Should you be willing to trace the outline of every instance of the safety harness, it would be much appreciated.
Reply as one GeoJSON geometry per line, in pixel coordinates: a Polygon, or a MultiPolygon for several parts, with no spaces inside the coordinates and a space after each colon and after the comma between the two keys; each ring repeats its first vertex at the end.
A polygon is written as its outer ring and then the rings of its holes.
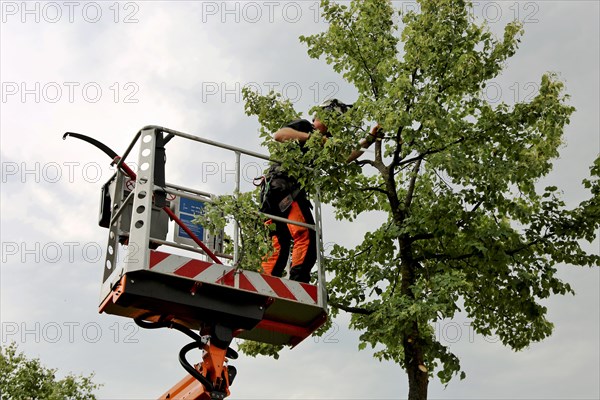
{"type": "Polygon", "coordinates": [[[297,180],[289,176],[282,168],[280,164],[272,164],[264,175],[254,179],[254,185],[260,188],[260,195],[259,199],[260,205],[260,211],[270,214],[277,215],[284,215],[298,195],[299,195],[302,189],[297,180]]]}

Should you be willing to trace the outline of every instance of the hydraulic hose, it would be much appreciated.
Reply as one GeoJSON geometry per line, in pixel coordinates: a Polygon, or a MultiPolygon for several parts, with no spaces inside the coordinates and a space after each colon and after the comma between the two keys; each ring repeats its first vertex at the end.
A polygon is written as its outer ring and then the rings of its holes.
{"type": "Polygon", "coordinates": [[[84,141],[93,145],[102,151],[106,154],[113,159],[119,155],[108,146],[97,140],[88,136],[82,134],[71,132],[67,132],[62,136],[63,140],[66,140],[67,136],[71,136],[84,141]]]}
{"type": "Polygon", "coordinates": [[[185,356],[190,351],[197,348],[201,348],[204,344],[196,342],[193,342],[186,345],[180,350],[179,355],[179,361],[182,366],[189,374],[200,382],[205,388],[209,392],[214,391],[214,387],[212,383],[195,368],[188,362],[185,356]]]}
{"type": "Polygon", "coordinates": [[[177,330],[185,334],[194,340],[198,342],[203,342],[202,337],[190,329],[183,325],[176,322],[170,321],[161,321],[153,322],[145,321],[144,319],[149,317],[154,314],[149,313],[133,319],[137,326],[147,329],[169,328],[177,330]]]}
{"type": "Polygon", "coordinates": [[[145,329],[153,329],[168,328],[175,329],[187,335],[196,341],[186,345],[180,350],[178,359],[183,368],[192,376],[196,379],[205,387],[208,392],[212,392],[214,388],[213,384],[189,363],[186,358],[186,354],[191,350],[204,347],[206,345],[201,336],[197,334],[190,329],[179,323],[171,321],[163,321],[151,322],[143,320],[153,315],[154,314],[148,313],[134,319],[134,322],[139,326],[145,329]]]}

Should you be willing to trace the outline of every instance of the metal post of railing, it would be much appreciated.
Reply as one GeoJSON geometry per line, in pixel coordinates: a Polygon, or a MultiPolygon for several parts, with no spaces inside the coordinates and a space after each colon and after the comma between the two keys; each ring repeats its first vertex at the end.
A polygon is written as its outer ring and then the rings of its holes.
{"type": "MultiPolygon", "coordinates": [[[[118,256],[117,258],[118,248],[119,226],[112,218],[109,224],[109,238],[106,249],[105,265],[103,277],[103,286],[106,281],[117,268],[118,256]]],[[[125,206],[122,202],[123,196],[123,187],[124,175],[118,168],[112,179],[114,179],[114,184],[110,194],[110,204],[111,214],[117,212],[121,212],[125,206]]]]}
{"type": "Polygon", "coordinates": [[[325,285],[325,269],[323,263],[323,249],[321,205],[320,187],[316,185],[315,190],[314,210],[315,208],[315,227],[317,242],[317,269],[318,285],[320,293],[319,298],[319,305],[326,308],[327,300],[327,293],[325,285]]]}
{"type": "MultiPolygon", "coordinates": [[[[235,186],[234,197],[236,200],[239,198],[240,184],[240,160],[241,154],[239,151],[235,151],[235,186]]],[[[234,253],[233,262],[236,267],[239,260],[238,255],[239,257],[239,224],[237,220],[238,219],[234,219],[234,253]]]]}
{"type": "Polygon", "coordinates": [[[138,131],[121,157],[116,165],[116,169],[119,169],[123,164],[131,151],[140,137],[143,129],[139,131],[138,131]]]}
{"type": "Polygon", "coordinates": [[[148,268],[150,255],[149,248],[150,233],[152,224],[152,215],[154,196],[155,158],[155,150],[158,133],[156,129],[142,129],[139,134],[140,142],[138,163],[139,167],[135,184],[131,218],[131,224],[129,228],[129,235],[128,256],[124,266],[127,273],[148,268]]]}

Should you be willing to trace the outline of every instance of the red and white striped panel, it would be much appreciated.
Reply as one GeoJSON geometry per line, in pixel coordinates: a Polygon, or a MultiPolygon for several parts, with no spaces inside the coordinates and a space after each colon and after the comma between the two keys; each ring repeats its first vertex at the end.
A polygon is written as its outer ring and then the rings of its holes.
{"type": "Polygon", "coordinates": [[[307,284],[244,270],[237,270],[231,266],[206,262],[182,256],[156,251],[151,251],[149,268],[151,271],[170,274],[190,278],[194,280],[206,283],[219,284],[268,296],[296,301],[306,304],[317,305],[318,301],[317,286],[307,284]]]}

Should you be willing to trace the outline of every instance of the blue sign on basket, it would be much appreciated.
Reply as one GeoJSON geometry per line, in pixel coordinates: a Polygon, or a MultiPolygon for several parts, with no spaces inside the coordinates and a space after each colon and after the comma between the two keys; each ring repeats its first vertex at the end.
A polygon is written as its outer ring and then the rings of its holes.
{"type": "Polygon", "coordinates": [[[202,211],[204,207],[204,203],[203,202],[186,198],[180,197],[179,202],[179,212],[182,213],[192,215],[199,215],[202,211]]]}
{"type": "MultiPolygon", "coordinates": [[[[192,223],[195,217],[201,213],[204,207],[204,203],[202,202],[181,197],[179,200],[179,216],[182,221],[190,230],[193,233],[202,241],[204,237],[204,229],[202,225],[192,223]]],[[[178,237],[192,239],[180,226],[178,229],[178,237]]]]}

